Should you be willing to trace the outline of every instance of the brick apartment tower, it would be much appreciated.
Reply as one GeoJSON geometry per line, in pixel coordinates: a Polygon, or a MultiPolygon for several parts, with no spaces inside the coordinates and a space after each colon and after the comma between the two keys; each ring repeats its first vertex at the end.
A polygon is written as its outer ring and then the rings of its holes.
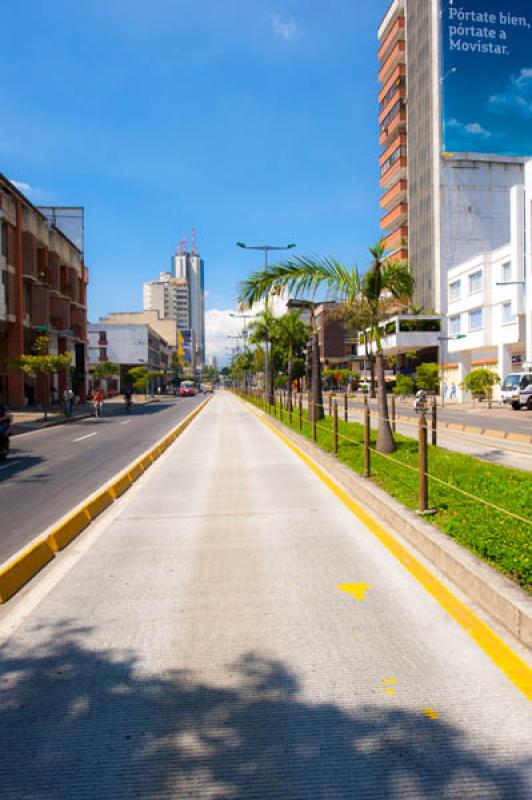
{"type": "Polygon", "coordinates": [[[9,359],[34,352],[35,339],[44,334],[48,335],[50,355],[71,352],[74,371],[72,386],[83,398],[86,384],[87,310],[86,292],[88,277],[81,250],[8,180],[0,173],[0,391],[11,408],[23,408],[26,403],[45,404],[50,402],[52,384],[60,394],[66,388],[67,378],[65,372],[55,376],[26,377],[20,370],[10,368],[9,359]]]}
{"type": "Polygon", "coordinates": [[[406,24],[404,6],[402,0],[394,0],[390,6],[378,32],[379,46],[378,56],[379,62],[379,143],[382,149],[380,157],[380,186],[382,190],[380,205],[382,212],[380,224],[387,250],[394,259],[408,259],[408,221],[406,103],[406,24]]]}

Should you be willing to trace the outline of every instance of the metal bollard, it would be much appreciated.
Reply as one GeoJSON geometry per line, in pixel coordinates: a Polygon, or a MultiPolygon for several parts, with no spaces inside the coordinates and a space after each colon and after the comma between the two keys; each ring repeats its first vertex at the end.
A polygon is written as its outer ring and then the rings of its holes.
{"type": "Polygon", "coordinates": [[[371,423],[371,413],[367,402],[367,398],[365,398],[364,408],[364,477],[371,478],[371,456],[370,445],[371,423]]]}
{"type": "Polygon", "coordinates": [[[316,404],[312,402],[310,403],[312,411],[311,413],[312,425],[312,437],[314,442],[318,441],[317,440],[317,421],[316,404]]]}
{"type": "Polygon", "coordinates": [[[348,420],[348,397],[347,390],[344,394],[344,420],[347,424],[348,420]]]}
{"type": "Polygon", "coordinates": [[[431,413],[431,431],[432,433],[431,438],[431,442],[433,446],[437,445],[437,410],[436,397],[434,396],[432,400],[431,413]]]}
{"type": "Polygon", "coordinates": [[[330,393],[328,399],[328,414],[330,418],[332,415],[332,406],[333,398],[332,393],[330,393]]]}
{"type": "Polygon", "coordinates": [[[298,400],[299,423],[299,431],[302,432],[303,424],[302,403],[302,394],[300,390],[298,400]]]}
{"type": "Polygon", "coordinates": [[[332,424],[333,438],[333,452],[336,456],[338,453],[338,407],[336,399],[333,404],[332,424]]]}
{"type": "Polygon", "coordinates": [[[396,399],[395,395],[392,394],[391,399],[391,423],[392,431],[395,435],[396,431],[396,399]]]}

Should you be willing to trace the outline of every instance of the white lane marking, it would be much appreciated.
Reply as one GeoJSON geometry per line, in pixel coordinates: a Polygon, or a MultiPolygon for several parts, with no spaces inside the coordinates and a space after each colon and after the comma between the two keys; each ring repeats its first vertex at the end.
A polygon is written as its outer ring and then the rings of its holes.
{"type": "Polygon", "coordinates": [[[2,466],[0,466],[0,470],[2,470],[7,468],[15,464],[20,462],[20,459],[14,459],[16,460],[11,460],[6,464],[2,466]]]}
{"type": "Polygon", "coordinates": [[[71,441],[75,442],[78,442],[91,437],[94,436],[98,435],[97,432],[94,432],[89,434],[77,438],[71,441]]]}
{"type": "Polygon", "coordinates": [[[119,423],[121,425],[125,425],[129,424],[131,420],[127,420],[119,423]]]}

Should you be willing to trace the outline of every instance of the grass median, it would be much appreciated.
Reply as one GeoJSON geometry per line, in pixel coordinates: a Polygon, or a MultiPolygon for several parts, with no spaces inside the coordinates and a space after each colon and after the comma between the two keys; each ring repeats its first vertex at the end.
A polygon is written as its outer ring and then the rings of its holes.
{"type": "MultiPolygon", "coordinates": [[[[532,494],[532,478],[527,472],[482,462],[476,458],[433,446],[429,446],[429,480],[429,505],[437,512],[426,519],[459,543],[496,568],[532,594],[532,523],[521,522],[503,511],[506,511],[529,520],[532,494]],[[490,503],[499,507],[501,512],[484,504],[490,503]],[[456,489],[469,493],[471,498],[459,493],[456,489]],[[444,481],[448,486],[438,483],[434,478],[444,481]]],[[[376,431],[372,429],[371,442],[371,457],[372,481],[408,508],[414,510],[418,509],[418,441],[396,434],[397,451],[391,456],[385,457],[375,451],[376,431]]],[[[363,426],[358,423],[338,420],[338,459],[359,474],[363,471],[363,426]]],[[[329,454],[333,451],[332,420],[328,417],[318,422],[317,445],[329,454]]],[[[287,410],[283,410],[282,422],[299,434],[298,411],[294,411],[290,427],[287,410]]],[[[312,427],[303,409],[303,428],[300,434],[312,441],[312,427]]],[[[243,398],[262,409],[262,404],[251,396],[243,398]]]]}

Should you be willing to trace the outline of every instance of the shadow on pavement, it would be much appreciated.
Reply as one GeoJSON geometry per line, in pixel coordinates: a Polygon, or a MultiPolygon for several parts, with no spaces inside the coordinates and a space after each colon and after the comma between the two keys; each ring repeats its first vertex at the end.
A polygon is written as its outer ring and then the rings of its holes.
{"type": "MultiPolygon", "coordinates": [[[[20,452],[12,448],[7,459],[1,462],[0,465],[2,468],[0,471],[0,483],[8,481],[15,477],[19,477],[27,470],[39,465],[47,460],[39,456],[34,456],[24,455],[20,452]]],[[[41,478],[45,476],[38,476],[41,478]]]]}
{"type": "Polygon", "coordinates": [[[429,798],[472,798],[515,800],[526,797],[525,763],[500,764],[487,744],[485,752],[474,751],[457,728],[440,719],[433,720],[400,708],[368,703],[350,714],[330,702],[309,702],[302,698],[297,677],[280,662],[250,654],[233,664],[231,686],[208,685],[196,679],[195,674],[181,671],[160,675],[138,670],[133,657],[85,648],[80,642],[90,637],[90,629],[69,628],[67,620],[46,631],[46,644],[17,654],[4,651],[0,659],[0,708],[3,732],[0,753],[0,798],[172,798],[292,799],[371,798],[378,800],[429,798]]]}

